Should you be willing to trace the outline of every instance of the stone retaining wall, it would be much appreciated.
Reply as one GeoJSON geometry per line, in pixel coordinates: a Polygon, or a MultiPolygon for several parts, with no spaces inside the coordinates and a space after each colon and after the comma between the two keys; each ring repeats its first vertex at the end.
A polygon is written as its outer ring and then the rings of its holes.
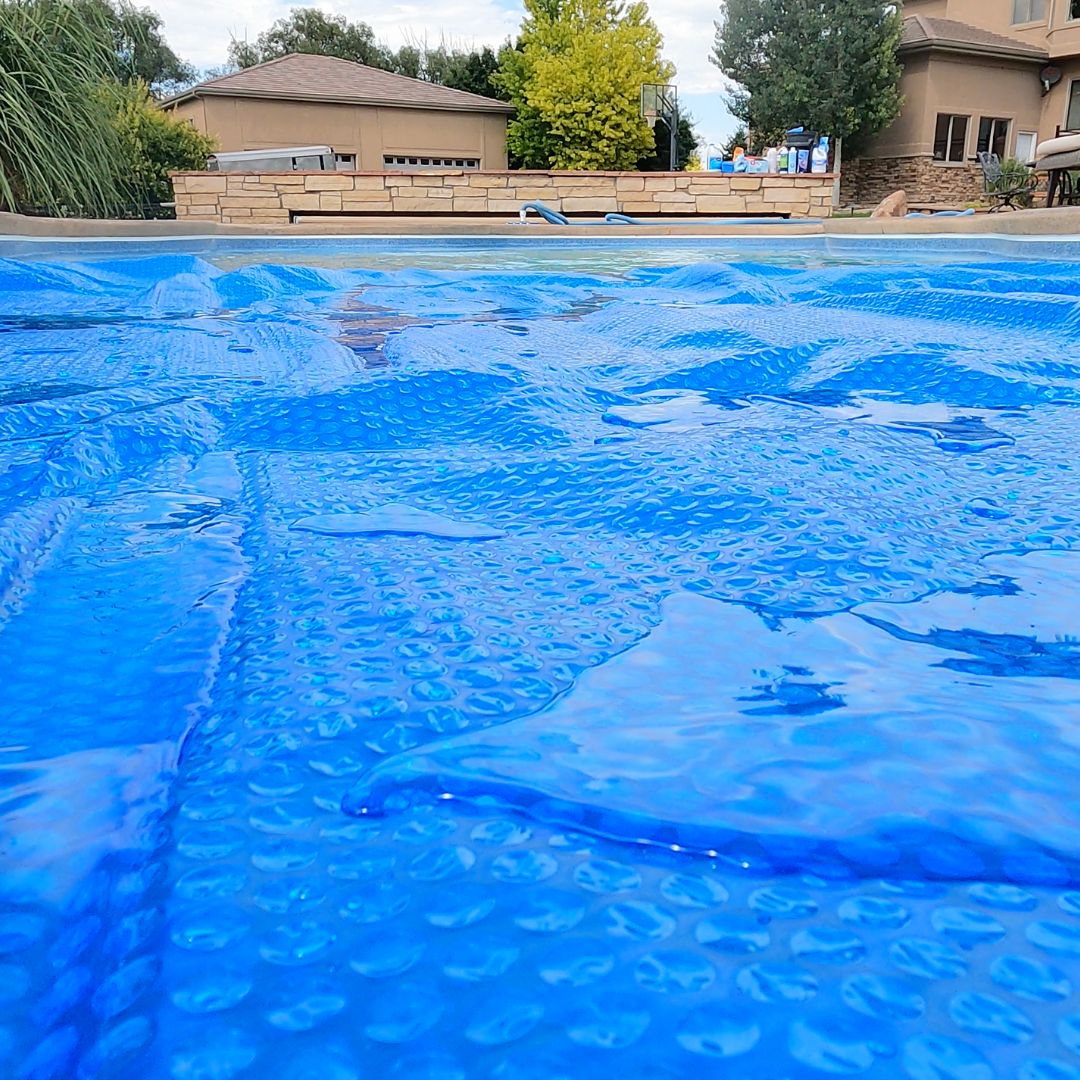
{"type": "Polygon", "coordinates": [[[844,205],[873,206],[897,190],[905,190],[912,206],[920,204],[961,208],[967,203],[980,201],[983,189],[982,172],[975,163],[940,164],[926,155],[888,158],[862,158],[845,163],[842,185],[841,200],[844,205]]]}
{"type": "Polygon", "coordinates": [[[184,221],[204,221],[231,224],[287,225],[297,215],[490,215],[504,218],[517,213],[523,202],[538,200],[565,214],[592,217],[613,211],[632,215],[735,216],[782,215],[796,217],[829,217],[834,179],[830,174],[787,176],[755,176],[712,173],[591,173],[435,171],[416,173],[346,173],[342,172],[232,173],[185,172],[173,174],[177,219],[184,221]]]}

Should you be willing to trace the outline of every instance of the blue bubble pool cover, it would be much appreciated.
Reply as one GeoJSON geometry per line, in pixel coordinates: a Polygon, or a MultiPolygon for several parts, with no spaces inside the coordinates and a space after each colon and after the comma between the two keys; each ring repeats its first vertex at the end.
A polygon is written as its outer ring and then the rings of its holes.
{"type": "Polygon", "coordinates": [[[0,262],[0,1075],[20,1078],[552,1080],[708,1077],[785,1080],[843,1075],[917,1080],[1080,1079],[1080,264],[1039,259],[923,260],[911,250],[888,264],[732,261],[614,270],[365,268],[173,255],[0,262]]]}

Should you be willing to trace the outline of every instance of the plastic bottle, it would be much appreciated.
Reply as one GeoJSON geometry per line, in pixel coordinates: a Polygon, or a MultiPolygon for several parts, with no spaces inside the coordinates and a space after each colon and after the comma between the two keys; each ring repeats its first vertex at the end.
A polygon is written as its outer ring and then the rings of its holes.
{"type": "Polygon", "coordinates": [[[787,147],[782,147],[777,151],[778,161],[778,171],[782,174],[787,172],[788,160],[788,152],[787,147]]]}
{"type": "Polygon", "coordinates": [[[768,168],[768,172],[774,174],[778,172],[779,156],[779,151],[776,147],[768,149],[766,157],[768,168]]]}
{"type": "Polygon", "coordinates": [[[795,174],[798,169],[798,150],[794,147],[788,147],[788,168],[787,170],[789,174],[795,174]]]}
{"type": "Polygon", "coordinates": [[[820,174],[828,172],[829,144],[829,137],[823,136],[820,140],[819,144],[814,148],[812,155],[812,172],[820,174]]]}
{"type": "Polygon", "coordinates": [[[810,149],[802,149],[798,151],[798,173],[808,173],[810,170],[810,149]]]}

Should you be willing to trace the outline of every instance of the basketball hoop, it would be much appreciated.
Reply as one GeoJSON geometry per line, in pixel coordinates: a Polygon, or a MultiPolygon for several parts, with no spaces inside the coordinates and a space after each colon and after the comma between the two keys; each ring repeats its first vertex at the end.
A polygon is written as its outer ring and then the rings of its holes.
{"type": "Polygon", "coordinates": [[[643,84],[641,88],[641,114],[650,127],[654,128],[659,115],[660,101],[660,91],[664,88],[659,84],[643,84]]]}
{"type": "Polygon", "coordinates": [[[670,133],[671,155],[670,161],[673,167],[676,160],[678,123],[679,117],[677,88],[669,84],[643,84],[641,88],[641,115],[649,126],[654,129],[657,121],[662,120],[670,133]]]}

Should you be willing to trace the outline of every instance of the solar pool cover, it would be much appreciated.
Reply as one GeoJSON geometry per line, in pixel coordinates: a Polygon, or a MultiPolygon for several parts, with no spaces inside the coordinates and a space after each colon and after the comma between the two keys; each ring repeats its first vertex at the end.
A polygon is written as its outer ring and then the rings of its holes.
{"type": "Polygon", "coordinates": [[[841,1075],[920,1080],[1080,1079],[1080,263],[1070,246],[720,242],[650,247],[627,245],[265,245],[260,248],[10,247],[0,269],[0,1075],[18,1078],[553,1080],[560,1078],[795,1080],[841,1075]]]}

